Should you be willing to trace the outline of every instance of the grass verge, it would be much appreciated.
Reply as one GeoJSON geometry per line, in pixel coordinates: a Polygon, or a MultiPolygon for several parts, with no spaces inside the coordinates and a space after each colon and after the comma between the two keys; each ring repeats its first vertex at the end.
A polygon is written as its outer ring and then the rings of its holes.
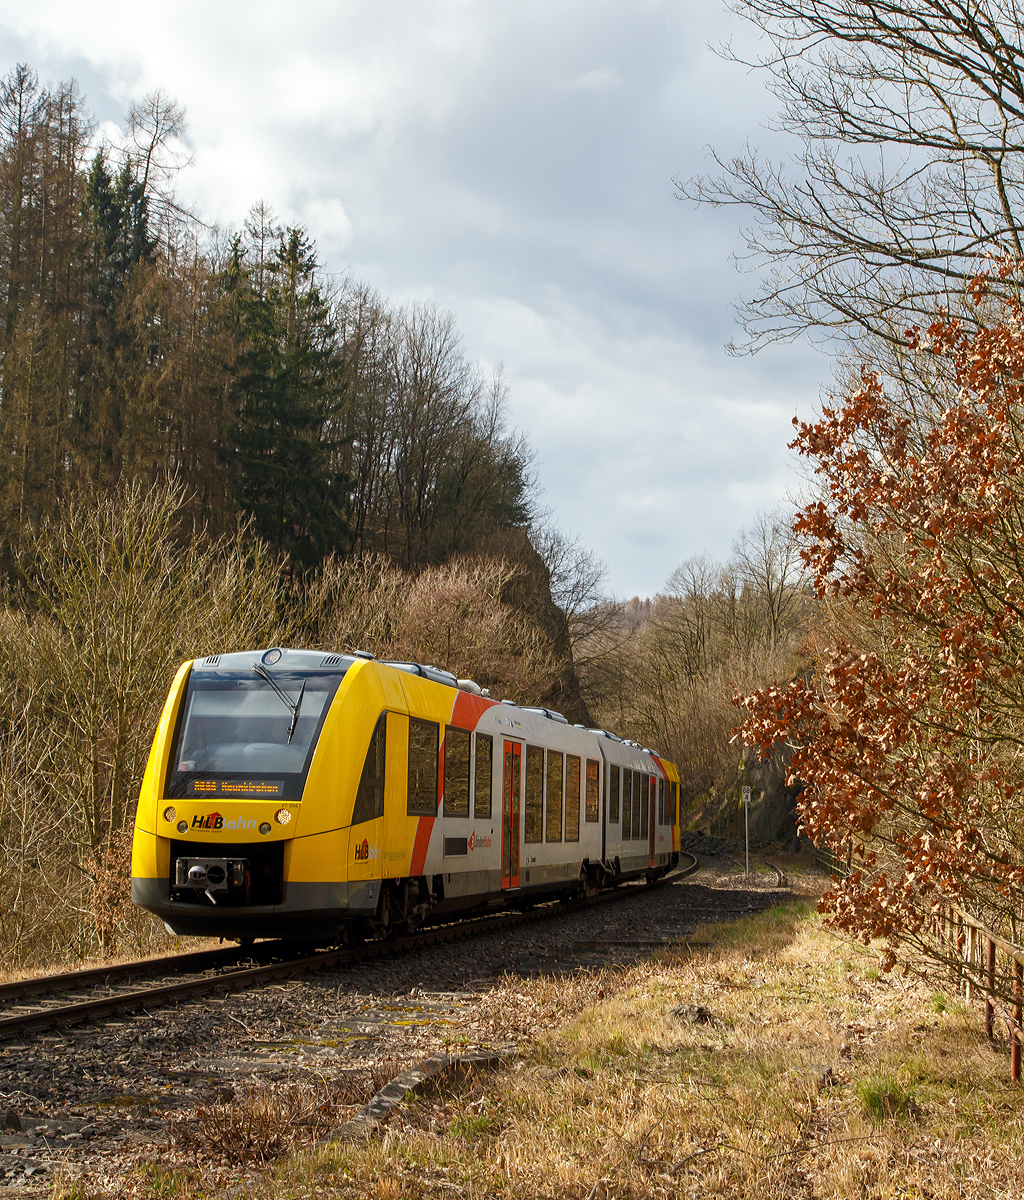
{"type": "MultiPolygon", "coordinates": [[[[978,1007],[969,1012],[951,995],[936,1005],[934,987],[877,974],[875,958],[824,931],[809,903],[796,903],[730,924],[705,927],[696,936],[708,948],[667,953],[627,968],[561,980],[508,980],[492,994],[496,1029],[505,1006],[512,1025],[528,1034],[527,1011],[548,1015],[531,1029],[514,1068],[464,1082],[454,1091],[407,1103],[374,1141],[290,1154],[256,1173],[204,1170],[200,1158],[172,1169],[141,1168],[118,1182],[117,1192],[185,1199],[227,1191],[248,1197],[543,1197],[599,1200],[686,1197],[944,1200],[1022,1196],[1024,1186],[1024,1094],[1009,1079],[1006,1047],[985,1042],[978,1007]]],[[[95,1194],[85,1179],[66,1179],[56,1190],[69,1200],[95,1194]]]]}

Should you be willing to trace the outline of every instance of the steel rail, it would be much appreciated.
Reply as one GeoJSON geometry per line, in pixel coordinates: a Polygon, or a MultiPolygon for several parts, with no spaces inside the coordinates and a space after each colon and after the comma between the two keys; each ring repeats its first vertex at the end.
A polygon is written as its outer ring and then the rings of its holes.
{"type": "Polygon", "coordinates": [[[79,988],[147,975],[164,975],[176,972],[204,970],[230,965],[247,953],[252,955],[272,946],[280,947],[280,943],[275,940],[262,942],[255,946],[242,947],[235,945],[228,947],[187,953],[23,979],[0,985],[0,1002],[75,988],[79,988]]]}
{"type": "MultiPolygon", "coordinates": [[[[526,925],[645,893],[646,887],[626,885],[589,897],[571,898],[523,912],[509,912],[425,928],[411,935],[390,941],[375,941],[352,947],[323,951],[273,964],[241,968],[221,974],[56,1006],[30,1013],[0,1018],[0,1040],[133,1010],[165,1004],[219,991],[232,992],[246,989],[252,985],[340,965],[398,956],[404,953],[526,925]]],[[[670,873],[676,880],[693,873],[700,865],[695,856],[687,854],[694,862],[670,873]]],[[[95,974],[90,971],[71,973],[63,979],[95,974]]]]}

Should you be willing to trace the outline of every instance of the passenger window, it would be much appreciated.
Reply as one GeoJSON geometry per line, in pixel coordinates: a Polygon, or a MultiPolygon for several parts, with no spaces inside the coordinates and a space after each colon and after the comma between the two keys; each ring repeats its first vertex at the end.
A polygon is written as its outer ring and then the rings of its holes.
{"type": "Polygon", "coordinates": [[[491,817],[492,793],[492,763],[493,741],[489,735],[476,734],[475,739],[476,752],[474,776],[474,814],[476,818],[487,818],[491,817]]]}
{"type": "Polygon", "coordinates": [[[599,780],[599,764],[597,760],[588,759],[586,763],[586,822],[595,822],[599,820],[600,801],[599,780]]]}
{"type": "Polygon", "coordinates": [[[570,842],[578,841],[580,828],[581,788],[581,760],[578,756],[568,755],[566,759],[565,841],[570,842]]]}
{"type": "Polygon", "coordinates": [[[438,800],[438,776],[439,754],[438,749],[439,727],[437,723],[410,718],[409,724],[408,771],[408,788],[407,811],[411,815],[436,815],[438,800]]]}
{"type": "Polygon", "coordinates": [[[470,748],[471,734],[467,731],[449,726],[445,736],[444,805],[443,810],[445,816],[469,818],[470,748]]]}
{"type": "Polygon", "coordinates": [[[352,820],[353,825],[383,816],[386,751],[386,714],[381,714],[377,722],[371,737],[357,791],[352,820]]]}
{"type": "Polygon", "coordinates": [[[547,754],[545,811],[545,840],[549,842],[560,842],[562,838],[562,804],[563,754],[549,750],[547,754]]]}
{"type": "Polygon", "coordinates": [[[640,832],[640,838],[644,839],[648,837],[650,805],[652,777],[645,775],[641,775],[641,785],[640,832]]]}
{"type": "Polygon", "coordinates": [[[632,789],[633,795],[632,809],[631,834],[633,840],[638,840],[641,836],[641,811],[645,805],[645,801],[643,785],[644,777],[640,771],[632,771],[632,777],[633,785],[632,789]]]}
{"type": "Polygon", "coordinates": [[[677,806],[678,800],[678,784],[675,782],[671,782],[671,802],[670,824],[674,826],[678,824],[678,810],[677,806]]]}
{"type": "Polygon", "coordinates": [[[543,832],[544,750],[538,747],[526,746],[524,752],[526,760],[525,769],[524,841],[529,842],[541,842],[543,832]]]}
{"type": "Polygon", "coordinates": [[[657,821],[659,825],[666,825],[665,808],[665,783],[664,779],[657,779],[657,821]]]}
{"type": "Polygon", "coordinates": [[[609,790],[608,819],[610,824],[618,824],[620,807],[620,769],[618,765],[611,765],[609,772],[609,790]]]}
{"type": "Polygon", "coordinates": [[[633,772],[624,768],[623,773],[622,806],[622,840],[630,840],[632,836],[632,786],[633,772]]]}

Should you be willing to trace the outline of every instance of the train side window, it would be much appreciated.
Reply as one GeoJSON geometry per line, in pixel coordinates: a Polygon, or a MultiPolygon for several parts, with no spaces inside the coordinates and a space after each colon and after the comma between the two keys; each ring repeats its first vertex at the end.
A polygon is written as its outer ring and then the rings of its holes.
{"type": "Polygon", "coordinates": [[[630,840],[632,836],[632,779],[633,773],[628,769],[624,769],[622,773],[622,840],[630,840]]]}
{"type": "Polygon", "coordinates": [[[564,764],[563,753],[547,750],[545,814],[545,841],[550,842],[560,842],[562,838],[562,791],[564,764]]]}
{"type": "Polygon", "coordinates": [[[579,841],[580,829],[581,785],[581,760],[579,756],[567,755],[566,760],[565,841],[579,841]]]}
{"type": "Polygon", "coordinates": [[[658,800],[657,804],[658,820],[658,825],[663,825],[667,824],[665,809],[665,780],[659,778],[657,781],[657,788],[658,800]]]}
{"type": "Polygon", "coordinates": [[[586,805],[585,818],[587,822],[598,822],[600,814],[599,765],[597,760],[587,758],[586,763],[586,805]]]}
{"type": "Polygon", "coordinates": [[[675,782],[671,782],[671,818],[670,823],[674,826],[678,824],[678,784],[675,782]]]}
{"type": "Polygon", "coordinates": [[[444,799],[443,811],[446,817],[469,817],[470,748],[471,735],[468,731],[449,726],[445,736],[444,799]]]}
{"type": "Polygon", "coordinates": [[[640,839],[647,839],[649,828],[650,802],[652,791],[653,778],[647,775],[641,775],[641,794],[642,800],[640,810],[640,839]]]}
{"type": "Polygon", "coordinates": [[[620,809],[620,769],[618,765],[611,765],[609,772],[609,793],[608,820],[610,824],[618,824],[620,809]]]}
{"type": "Polygon", "coordinates": [[[352,820],[353,825],[382,816],[384,809],[385,766],[386,758],[386,713],[380,715],[371,737],[357,791],[352,820]]]}
{"type": "Polygon", "coordinates": [[[644,807],[646,799],[643,786],[644,776],[640,771],[632,771],[633,794],[631,832],[632,840],[638,840],[641,836],[641,812],[644,807]]]}
{"type": "Polygon", "coordinates": [[[524,842],[541,842],[543,833],[543,796],[544,774],[544,752],[542,748],[533,746],[525,746],[524,751],[526,760],[525,767],[524,842]]]}
{"type": "Polygon", "coordinates": [[[409,724],[408,776],[407,812],[411,815],[436,815],[438,800],[439,724],[410,717],[409,724]]]}
{"type": "Polygon", "coordinates": [[[479,818],[487,818],[491,817],[492,793],[492,766],[493,740],[490,735],[475,734],[474,793],[474,817],[479,818]]]}

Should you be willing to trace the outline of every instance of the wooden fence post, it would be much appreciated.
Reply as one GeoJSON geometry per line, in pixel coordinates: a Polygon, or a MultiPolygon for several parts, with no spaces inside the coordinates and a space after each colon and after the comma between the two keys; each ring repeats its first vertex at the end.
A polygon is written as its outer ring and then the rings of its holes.
{"type": "Polygon", "coordinates": [[[975,932],[973,927],[967,925],[964,957],[969,969],[965,973],[964,991],[967,1004],[971,1003],[973,995],[972,979],[975,962],[975,932]]]}
{"type": "Polygon", "coordinates": [[[1022,979],[1024,979],[1024,968],[1020,963],[1014,961],[1014,1000],[1011,1057],[1011,1077],[1013,1081],[1020,1081],[1021,1077],[1022,998],[1022,979]]]}
{"type": "Polygon", "coordinates": [[[993,999],[995,984],[995,956],[996,948],[995,943],[990,937],[987,941],[987,990],[985,1008],[985,1025],[987,1038],[991,1041],[994,1036],[993,1026],[994,1008],[993,999]]]}

